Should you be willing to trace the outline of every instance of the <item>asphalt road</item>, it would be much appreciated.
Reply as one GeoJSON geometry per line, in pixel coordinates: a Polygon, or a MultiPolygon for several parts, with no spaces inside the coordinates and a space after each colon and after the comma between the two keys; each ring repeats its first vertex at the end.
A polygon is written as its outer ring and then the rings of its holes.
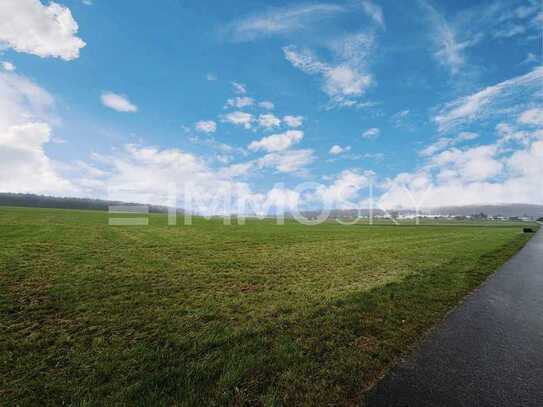
{"type": "Polygon", "coordinates": [[[543,226],[527,245],[498,270],[484,285],[474,292],[438,326],[414,354],[409,357],[383,379],[367,397],[368,406],[436,407],[461,406],[491,407],[543,406],[543,226]]]}

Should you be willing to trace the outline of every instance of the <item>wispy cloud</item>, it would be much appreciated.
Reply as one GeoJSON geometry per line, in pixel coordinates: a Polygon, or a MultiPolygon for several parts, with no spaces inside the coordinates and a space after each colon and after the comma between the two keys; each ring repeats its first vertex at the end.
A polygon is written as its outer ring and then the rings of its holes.
{"type": "Polygon", "coordinates": [[[233,81],[230,82],[233,88],[235,93],[240,94],[245,94],[247,93],[247,89],[245,84],[240,83],[233,81]]]}
{"type": "Polygon", "coordinates": [[[513,24],[498,30],[492,35],[497,38],[508,38],[525,33],[527,30],[525,26],[521,25],[517,25],[513,24]]]}
{"type": "Polygon", "coordinates": [[[267,110],[273,110],[275,106],[273,102],[269,101],[262,101],[258,103],[259,107],[260,107],[267,110]]]}
{"type": "Polygon", "coordinates": [[[246,156],[247,152],[245,149],[237,147],[232,146],[217,140],[213,137],[208,135],[206,137],[202,138],[195,134],[190,136],[189,139],[192,143],[199,145],[205,146],[213,150],[215,150],[222,154],[220,156],[231,158],[234,154],[237,155],[246,156]]]}
{"type": "Polygon", "coordinates": [[[235,21],[229,24],[225,30],[227,36],[234,41],[249,41],[268,36],[277,35],[282,35],[301,30],[309,26],[312,26],[320,20],[333,16],[339,13],[345,12],[347,8],[340,5],[323,3],[317,3],[315,4],[306,4],[277,8],[271,8],[264,12],[252,15],[235,21]]]}
{"type": "Polygon", "coordinates": [[[542,59],[541,56],[537,56],[536,54],[529,52],[524,60],[519,63],[519,65],[525,65],[536,64],[540,63],[541,59],[542,59]]]}
{"type": "Polygon", "coordinates": [[[447,131],[463,124],[487,117],[500,112],[500,106],[506,106],[509,112],[514,112],[526,107],[526,105],[534,95],[541,87],[541,82],[543,79],[543,67],[539,67],[524,75],[513,78],[485,88],[473,94],[459,98],[453,101],[448,103],[439,110],[438,114],[434,117],[434,121],[438,126],[439,132],[447,131]]]}
{"type": "Polygon", "coordinates": [[[531,1],[524,5],[519,5],[517,1],[503,0],[477,5],[464,9],[452,15],[444,16],[433,4],[431,0],[418,0],[418,4],[423,11],[431,28],[431,39],[434,44],[433,54],[436,60],[448,69],[452,75],[456,75],[469,65],[466,55],[468,49],[480,44],[484,41],[502,41],[513,37],[522,36],[527,39],[538,39],[543,21],[539,21],[538,12],[541,12],[541,6],[531,1]]]}
{"type": "Polygon", "coordinates": [[[290,45],[283,48],[284,55],[287,60],[296,68],[302,71],[307,74],[321,74],[329,70],[329,66],[325,63],[319,61],[315,55],[310,49],[304,48],[300,48],[294,45],[290,45]]]}
{"type": "Polygon", "coordinates": [[[464,50],[477,42],[477,38],[465,41],[459,41],[457,33],[452,25],[426,0],[419,0],[419,4],[424,11],[430,23],[433,32],[432,36],[435,48],[434,56],[439,63],[447,67],[453,75],[458,73],[465,63],[465,59],[464,50]]]}
{"type": "Polygon", "coordinates": [[[385,28],[385,25],[383,12],[381,7],[368,0],[363,0],[362,2],[362,6],[366,14],[372,18],[381,28],[385,28]]]}
{"type": "Polygon", "coordinates": [[[517,36],[531,36],[539,34],[541,30],[541,21],[538,22],[538,15],[541,11],[541,3],[536,1],[529,1],[524,4],[519,5],[520,1],[502,0],[474,6],[460,12],[456,19],[456,23],[466,39],[476,36],[499,40],[505,38],[509,38],[517,36]]]}
{"type": "Polygon", "coordinates": [[[329,63],[319,59],[312,50],[291,45],[283,47],[284,56],[294,67],[309,75],[319,75],[322,80],[321,88],[330,98],[331,107],[340,106],[355,106],[357,101],[374,82],[372,75],[368,71],[368,57],[373,47],[374,38],[372,33],[358,33],[345,36],[328,44],[328,49],[332,51],[335,57],[335,61],[329,63]]]}
{"type": "Polygon", "coordinates": [[[445,149],[466,141],[470,141],[475,139],[479,137],[479,135],[475,133],[469,132],[461,132],[455,137],[441,137],[435,142],[430,145],[419,151],[419,155],[426,157],[432,156],[436,153],[445,149]]]}

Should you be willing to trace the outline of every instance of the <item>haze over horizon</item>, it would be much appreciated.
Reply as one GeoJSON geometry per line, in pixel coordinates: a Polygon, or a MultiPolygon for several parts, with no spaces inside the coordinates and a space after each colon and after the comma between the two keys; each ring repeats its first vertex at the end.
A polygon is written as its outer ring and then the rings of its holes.
{"type": "Polygon", "coordinates": [[[189,192],[196,210],[204,212],[222,211],[225,202],[235,206],[248,201],[252,207],[312,208],[328,201],[340,209],[365,206],[371,193],[382,207],[431,207],[514,203],[543,204],[543,81],[542,48],[543,7],[539,1],[420,1],[402,2],[369,0],[316,2],[268,1],[240,1],[230,4],[168,0],[154,7],[142,2],[91,0],[42,1],[38,0],[3,0],[0,4],[0,192],[31,193],[165,204],[174,184],[180,208],[189,192]]]}

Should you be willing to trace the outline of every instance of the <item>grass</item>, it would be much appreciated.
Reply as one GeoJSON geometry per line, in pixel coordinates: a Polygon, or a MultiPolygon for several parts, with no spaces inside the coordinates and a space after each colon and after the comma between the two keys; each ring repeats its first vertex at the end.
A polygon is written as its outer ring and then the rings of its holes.
{"type": "Polygon", "coordinates": [[[279,227],[271,221],[248,221],[246,225],[225,226],[218,220],[195,219],[192,226],[166,226],[166,216],[150,215],[150,227],[108,227],[106,212],[41,209],[0,208],[0,399],[7,405],[256,405],[345,405],[361,403],[364,393],[399,356],[413,348],[417,341],[469,292],[512,255],[529,239],[516,224],[406,226],[374,225],[343,226],[332,223],[307,227],[291,222],[279,227]]]}

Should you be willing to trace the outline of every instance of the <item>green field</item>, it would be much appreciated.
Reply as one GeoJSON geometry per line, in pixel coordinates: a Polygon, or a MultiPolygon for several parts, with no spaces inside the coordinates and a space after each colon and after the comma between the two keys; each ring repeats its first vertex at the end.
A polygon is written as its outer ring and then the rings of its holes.
{"type": "Polygon", "coordinates": [[[108,227],[108,213],[45,209],[0,208],[0,400],[2,405],[301,405],[354,404],[363,399],[364,392],[403,354],[409,351],[437,321],[525,243],[528,237],[517,224],[392,226],[388,225],[342,226],[331,222],[318,226],[305,226],[291,222],[279,227],[272,220],[248,221],[246,225],[224,226],[220,220],[195,219],[192,226],[167,226],[164,215],[151,215],[149,227],[108,227]]]}

